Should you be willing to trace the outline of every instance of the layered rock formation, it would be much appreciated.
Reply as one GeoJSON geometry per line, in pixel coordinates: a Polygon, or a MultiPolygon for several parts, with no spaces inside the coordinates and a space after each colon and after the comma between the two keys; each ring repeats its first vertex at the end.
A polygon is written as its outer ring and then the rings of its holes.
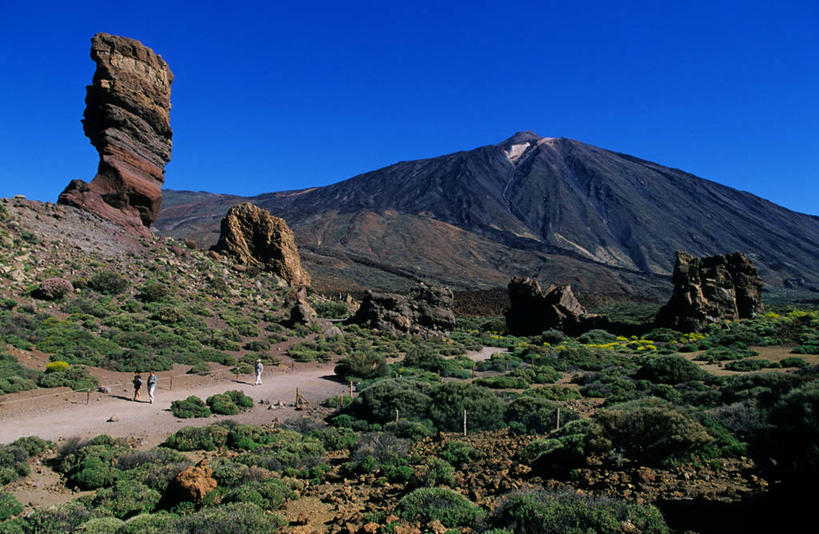
{"type": "Polygon", "coordinates": [[[536,279],[515,277],[508,284],[510,307],[505,314],[507,328],[512,335],[535,335],[549,329],[555,329],[570,333],[574,333],[584,329],[584,325],[594,320],[598,316],[588,315],[573,293],[570,285],[550,285],[544,293],[536,279]]]}
{"type": "Polygon", "coordinates": [[[219,240],[212,250],[233,257],[238,263],[262,268],[275,274],[293,286],[309,286],[311,281],[309,273],[303,269],[293,233],[283,219],[273,216],[268,212],[250,203],[244,203],[231,207],[221,223],[221,232],[219,240]]]}
{"type": "Polygon", "coordinates": [[[352,323],[393,333],[404,334],[413,334],[426,336],[439,335],[452,330],[455,325],[455,317],[452,311],[453,293],[449,288],[428,286],[422,283],[412,289],[408,295],[403,295],[368,291],[355,315],[350,319],[352,323]]]}
{"type": "Polygon", "coordinates": [[[756,314],[764,312],[762,297],[762,281],[754,264],[743,254],[738,252],[701,258],[697,258],[685,252],[677,251],[673,277],[674,291],[668,303],[660,309],[655,321],[658,326],[664,326],[689,331],[696,331],[713,322],[754,317],[756,314]]]}
{"type": "Polygon", "coordinates": [[[97,175],[90,183],[74,179],[59,196],[58,203],[72,205],[89,211],[138,233],[149,234],[148,229],[158,216],[161,203],[161,190],[164,179],[164,166],[170,161],[172,131],[169,124],[170,93],[173,76],[166,62],[150,49],[133,39],[100,33],[92,38],[91,58],[98,64],[92,84],[87,87],[86,106],[83,121],[84,132],[98,152],[100,157],[97,175]]]}

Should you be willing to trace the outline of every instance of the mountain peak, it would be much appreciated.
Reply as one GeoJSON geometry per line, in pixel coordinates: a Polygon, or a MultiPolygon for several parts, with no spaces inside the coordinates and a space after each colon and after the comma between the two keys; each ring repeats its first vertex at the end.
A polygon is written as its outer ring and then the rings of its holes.
{"type": "Polygon", "coordinates": [[[506,148],[512,145],[522,144],[540,140],[541,136],[538,135],[533,132],[529,131],[523,132],[517,132],[509,138],[498,144],[501,148],[506,148]]]}

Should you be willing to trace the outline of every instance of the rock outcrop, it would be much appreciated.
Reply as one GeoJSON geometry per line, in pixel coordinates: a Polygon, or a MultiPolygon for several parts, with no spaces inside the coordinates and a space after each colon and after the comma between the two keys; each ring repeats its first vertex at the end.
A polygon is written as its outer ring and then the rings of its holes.
{"type": "Polygon", "coordinates": [[[452,310],[453,294],[449,288],[431,286],[421,283],[411,290],[407,296],[403,295],[368,291],[356,313],[349,321],[368,328],[373,328],[397,334],[411,334],[427,336],[441,335],[452,330],[455,325],[455,317],[452,310]]]}
{"type": "Polygon", "coordinates": [[[655,321],[657,325],[688,331],[696,331],[711,323],[727,320],[750,318],[764,311],[762,296],[762,281],[754,264],[743,254],[738,252],[701,258],[697,258],[682,251],[677,251],[673,277],[674,291],[668,303],[659,310],[655,321]]]}
{"type": "Polygon", "coordinates": [[[570,334],[584,329],[583,325],[597,317],[588,314],[576,298],[569,285],[550,285],[544,293],[536,279],[515,277],[508,284],[510,307],[505,314],[507,327],[511,334],[527,336],[539,334],[548,329],[557,329],[570,334]]]}
{"type": "Polygon", "coordinates": [[[173,76],[166,62],[159,56],[136,40],[102,33],[92,37],[91,57],[97,65],[92,84],[87,87],[86,104],[83,121],[84,132],[98,152],[100,157],[97,175],[90,183],[74,179],[59,196],[58,203],[72,205],[89,211],[138,233],[149,234],[148,229],[158,216],[161,203],[161,190],[164,179],[164,166],[170,161],[172,131],[169,124],[170,93],[173,76]]]}
{"type": "Polygon", "coordinates": [[[324,318],[319,317],[317,313],[307,300],[306,288],[302,286],[287,299],[290,310],[288,324],[291,326],[302,325],[316,328],[319,332],[321,339],[328,339],[343,335],[342,331],[329,320],[324,318]]]}
{"type": "Polygon", "coordinates": [[[259,267],[272,272],[293,286],[309,286],[311,281],[309,273],[303,269],[293,233],[283,219],[272,216],[269,212],[250,203],[242,203],[231,208],[221,222],[221,234],[219,240],[212,250],[232,257],[240,264],[259,267]]]}
{"type": "Polygon", "coordinates": [[[217,484],[216,480],[212,477],[212,470],[208,464],[207,459],[203,459],[198,464],[189,467],[182,471],[173,479],[169,485],[165,496],[165,500],[170,503],[176,503],[190,501],[197,503],[201,503],[206,493],[216,488],[217,484]]]}

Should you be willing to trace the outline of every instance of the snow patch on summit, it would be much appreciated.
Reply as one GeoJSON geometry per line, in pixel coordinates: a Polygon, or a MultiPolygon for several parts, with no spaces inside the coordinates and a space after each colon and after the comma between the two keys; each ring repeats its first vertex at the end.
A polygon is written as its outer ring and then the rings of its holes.
{"type": "Polygon", "coordinates": [[[530,147],[530,143],[526,142],[528,143],[523,143],[511,145],[508,149],[504,150],[504,154],[510,163],[515,163],[525,151],[530,147]]]}

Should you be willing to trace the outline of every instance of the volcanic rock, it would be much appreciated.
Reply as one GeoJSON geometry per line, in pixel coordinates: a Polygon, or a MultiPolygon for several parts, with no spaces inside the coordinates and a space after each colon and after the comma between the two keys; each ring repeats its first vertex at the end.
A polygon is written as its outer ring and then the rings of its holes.
{"type": "Polygon", "coordinates": [[[216,488],[217,484],[216,480],[212,478],[212,469],[209,467],[207,459],[203,459],[198,464],[189,467],[179,473],[170,483],[166,495],[166,499],[170,502],[176,503],[186,501],[192,501],[197,503],[201,503],[206,493],[216,488]]]}
{"type": "Polygon", "coordinates": [[[762,281],[754,264],[743,254],[738,252],[701,258],[697,258],[685,252],[677,251],[673,277],[674,291],[668,303],[659,310],[655,320],[657,325],[689,331],[696,331],[711,323],[727,320],[750,318],[765,311],[762,299],[762,281]]]}
{"type": "Polygon", "coordinates": [[[166,62],[159,56],[136,40],[102,33],[92,37],[91,57],[97,65],[92,84],[87,87],[86,106],[83,122],[84,132],[101,156],[96,177],[89,183],[74,179],[59,196],[58,203],[71,205],[84,209],[141,234],[150,234],[148,229],[158,216],[161,203],[161,190],[164,179],[164,166],[170,161],[172,131],[169,124],[170,92],[173,76],[166,62]]]}
{"type": "Polygon", "coordinates": [[[582,328],[583,323],[597,316],[587,315],[584,308],[578,301],[569,285],[550,285],[544,293],[536,280],[529,278],[514,277],[508,284],[510,307],[506,313],[506,322],[508,331],[514,335],[535,335],[549,329],[555,329],[570,333],[575,332],[582,328]]]}
{"type": "Polygon", "coordinates": [[[349,322],[393,333],[405,333],[425,335],[439,335],[454,329],[455,317],[452,311],[453,293],[449,288],[432,286],[420,283],[407,296],[403,295],[368,291],[356,313],[349,322]]]}
{"type": "Polygon", "coordinates": [[[221,223],[221,234],[219,240],[212,250],[232,257],[240,264],[260,267],[272,272],[294,286],[310,286],[310,274],[302,268],[299,255],[292,232],[283,219],[272,216],[269,212],[250,203],[244,203],[231,207],[221,223]]]}

